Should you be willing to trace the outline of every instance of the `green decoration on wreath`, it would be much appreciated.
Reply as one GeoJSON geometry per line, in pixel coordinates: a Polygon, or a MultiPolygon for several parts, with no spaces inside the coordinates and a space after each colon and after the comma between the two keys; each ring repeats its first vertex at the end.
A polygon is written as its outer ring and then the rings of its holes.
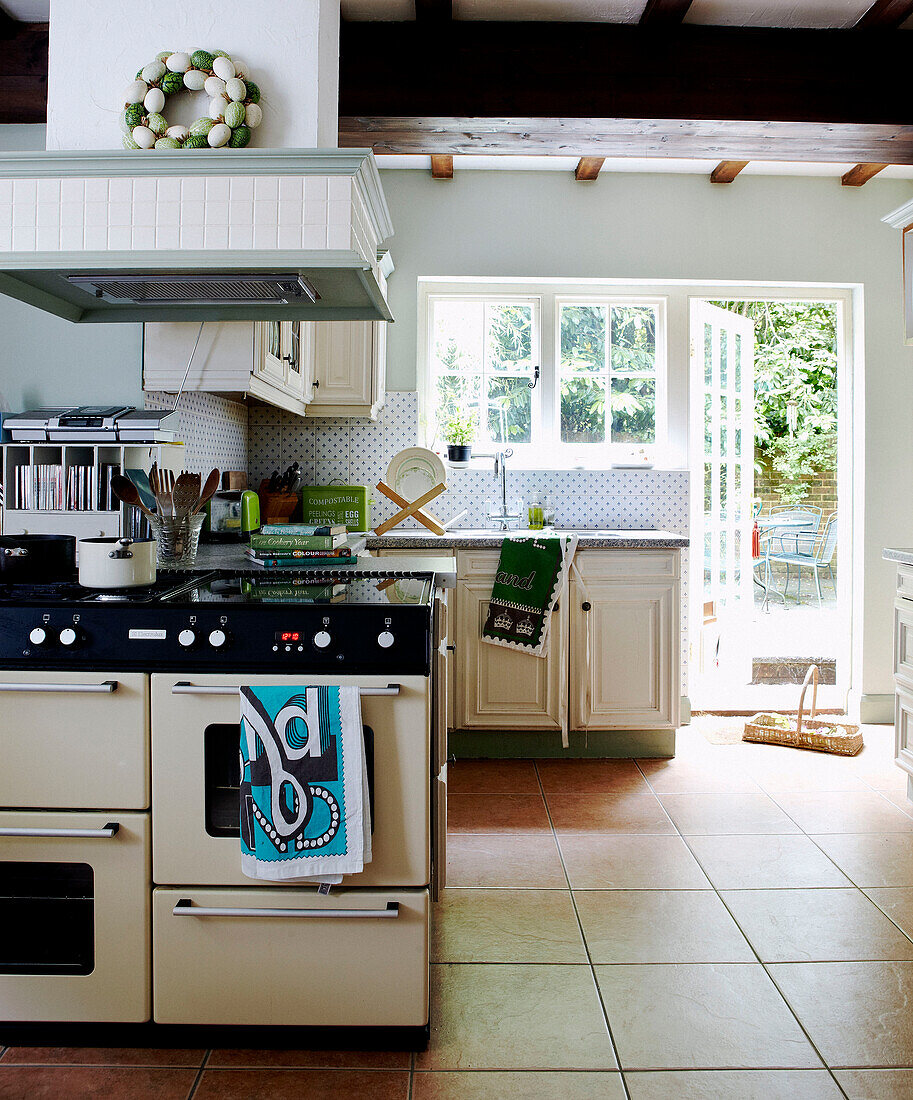
{"type": "Polygon", "coordinates": [[[124,131],[123,144],[126,149],[194,149],[227,147],[242,148],[249,144],[253,131],[262,120],[260,87],[245,77],[226,52],[197,50],[192,52],[163,52],[138,72],[134,81],[126,91],[122,125],[124,131]],[[210,97],[209,113],[188,127],[168,124],[164,113],[167,99],[184,90],[203,91],[210,97]]]}

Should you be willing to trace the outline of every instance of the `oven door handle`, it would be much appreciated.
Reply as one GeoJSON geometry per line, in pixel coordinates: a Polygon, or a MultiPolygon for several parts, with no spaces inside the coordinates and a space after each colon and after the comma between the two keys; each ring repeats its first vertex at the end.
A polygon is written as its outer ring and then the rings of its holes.
{"type": "Polygon", "coordinates": [[[395,919],[399,917],[399,902],[388,902],[383,909],[320,909],[229,907],[211,907],[195,905],[191,899],[180,899],[175,905],[172,911],[174,916],[258,917],[305,919],[309,918],[356,919],[395,919]]]}
{"type": "Polygon", "coordinates": [[[4,682],[0,683],[0,692],[49,693],[112,694],[118,689],[119,682],[115,680],[108,680],[98,684],[66,683],[38,683],[4,682]]]}
{"type": "MultiPolygon", "coordinates": [[[[198,685],[185,681],[178,681],[172,687],[171,691],[172,695],[237,695],[240,691],[239,687],[227,685],[198,685]]],[[[360,696],[398,696],[401,692],[401,684],[390,684],[385,687],[360,687],[360,696]]]]}
{"type": "Polygon", "coordinates": [[[98,829],[64,828],[56,828],[0,827],[0,837],[24,837],[56,839],[65,838],[100,839],[115,837],[119,831],[119,822],[110,822],[98,829]]]}

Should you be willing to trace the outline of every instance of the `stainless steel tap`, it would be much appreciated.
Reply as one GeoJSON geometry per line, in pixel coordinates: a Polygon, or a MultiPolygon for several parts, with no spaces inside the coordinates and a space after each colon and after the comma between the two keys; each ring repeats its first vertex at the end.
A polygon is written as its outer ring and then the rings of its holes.
{"type": "Polygon", "coordinates": [[[491,454],[478,454],[477,457],[487,458],[494,458],[494,472],[496,479],[500,479],[500,512],[489,512],[488,519],[498,522],[502,531],[510,530],[511,522],[517,523],[520,518],[519,513],[512,513],[508,510],[507,497],[507,459],[513,456],[513,448],[506,448],[491,454]]]}

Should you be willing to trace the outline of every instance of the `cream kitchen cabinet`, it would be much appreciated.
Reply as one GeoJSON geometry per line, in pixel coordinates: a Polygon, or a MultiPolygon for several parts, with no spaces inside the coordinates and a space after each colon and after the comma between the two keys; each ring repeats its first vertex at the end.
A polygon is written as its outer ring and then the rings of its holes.
{"type": "MultiPolygon", "coordinates": [[[[313,334],[309,323],[283,322],[209,322],[204,325],[184,390],[249,396],[303,416],[313,389],[313,334]]],[[[196,322],[149,323],[144,326],[143,385],[145,390],[179,391],[200,328],[196,322]]]]}
{"type": "Polygon", "coordinates": [[[454,722],[457,729],[552,730],[561,731],[567,655],[567,601],[559,601],[554,623],[549,656],[543,659],[481,641],[481,636],[499,556],[497,550],[459,551],[456,599],[455,687],[454,722]]]}
{"type": "Polygon", "coordinates": [[[570,587],[570,725],[575,730],[646,729],[678,727],[680,703],[679,559],[678,552],[595,551],[577,555],[580,580],[572,579],[570,587]]]}
{"type": "Polygon", "coordinates": [[[383,405],[385,393],[386,351],[386,322],[337,322],[313,322],[306,326],[313,344],[313,392],[308,405],[307,415],[334,417],[355,416],[376,419],[383,405]]]}

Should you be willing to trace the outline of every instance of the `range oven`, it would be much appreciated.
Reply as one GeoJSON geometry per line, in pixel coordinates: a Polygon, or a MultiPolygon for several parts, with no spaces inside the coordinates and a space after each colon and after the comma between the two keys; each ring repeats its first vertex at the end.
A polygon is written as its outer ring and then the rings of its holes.
{"type": "Polygon", "coordinates": [[[388,577],[380,568],[322,587],[332,598],[314,603],[288,579],[212,575],[101,599],[71,585],[55,594],[0,594],[0,720],[4,765],[0,772],[0,922],[21,932],[0,944],[0,1020],[325,1027],[373,1026],[428,1031],[429,905],[443,878],[446,789],[443,662],[444,595],[430,575],[388,577]],[[355,684],[360,688],[369,776],[373,861],[325,894],[312,886],[260,883],[241,874],[239,842],[239,687],[273,685],[355,684]]]}

